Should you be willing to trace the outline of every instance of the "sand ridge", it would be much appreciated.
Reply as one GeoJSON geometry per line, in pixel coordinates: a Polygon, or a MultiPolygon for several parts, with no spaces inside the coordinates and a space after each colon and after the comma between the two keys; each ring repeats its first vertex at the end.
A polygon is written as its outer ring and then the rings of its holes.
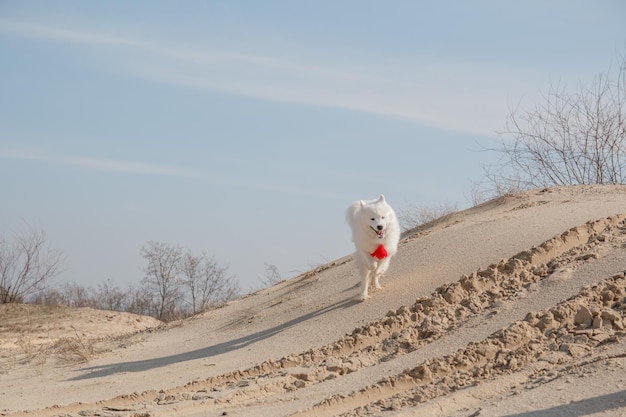
{"type": "MultiPolygon", "coordinates": [[[[568,187],[560,189],[538,190],[505,200],[494,201],[415,231],[402,242],[398,264],[383,288],[364,304],[355,300],[357,281],[349,257],[257,293],[181,325],[157,331],[140,344],[95,359],[62,375],[63,384],[89,390],[113,377],[128,382],[120,396],[101,394],[97,401],[67,402],[81,393],[48,400],[57,407],[30,409],[29,415],[135,416],[200,415],[313,415],[318,416],[411,415],[427,409],[425,415],[494,416],[510,405],[510,410],[540,410],[548,406],[545,417],[569,410],[552,400],[560,382],[585,369],[602,369],[613,378],[624,367],[626,299],[626,222],[623,213],[626,206],[625,187],[568,187]],[[177,341],[166,337],[188,338],[187,353],[150,359],[152,346],[171,340],[162,350],[173,349],[177,341]],[[134,379],[139,375],[165,376],[158,389],[145,389],[134,379]],[[536,225],[559,232],[525,247],[527,240],[539,232],[536,225]],[[432,285],[431,291],[412,298],[404,294],[411,285],[432,285]],[[461,265],[456,265],[438,245],[453,246],[461,265]],[[221,343],[202,340],[210,329],[222,329],[214,340],[221,343]],[[497,255],[501,249],[517,250],[501,260],[497,255]],[[166,382],[172,372],[179,377],[180,384],[166,382]],[[433,260],[419,258],[428,253],[440,254],[433,260]],[[239,354],[238,364],[227,361],[239,354]],[[482,239],[485,247],[471,244],[482,239]],[[344,318],[339,322],[327,322],[331,318],[344,318]],[[415,271],[419,271],[420,282],[415,282],[415,271]],[[497,254],[480,256],[482,250],[497,254]],[[531,228],[527,233],[517,234],[525,227],[531,228]]],[[[592,398],[558,397],[556,401],[581,401],[602,415],[623,415],[626,405],[620,402],[626,385],[622,378],[588,393],[592,398]],[[593,398],[605,398],[602,406],[593,398]]],[[[0,402],[12,389],[0,374],[0,402]]],[[[3,414],[21,415],[17,409],[3,414]]]]}

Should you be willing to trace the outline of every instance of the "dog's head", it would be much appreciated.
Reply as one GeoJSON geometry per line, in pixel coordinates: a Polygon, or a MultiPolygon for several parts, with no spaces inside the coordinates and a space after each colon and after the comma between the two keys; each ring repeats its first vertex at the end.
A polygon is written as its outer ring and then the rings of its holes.
{"type": "Polygon", "coordinates": [[[363,225],[368,227],[380,239],[384,238],[384,237],[389,225],[393,222],[395,214],[385,200],[384,195],[381,195],[378,199],[372,202],[368,202],[360,201],[362,213],[363,225]]]}

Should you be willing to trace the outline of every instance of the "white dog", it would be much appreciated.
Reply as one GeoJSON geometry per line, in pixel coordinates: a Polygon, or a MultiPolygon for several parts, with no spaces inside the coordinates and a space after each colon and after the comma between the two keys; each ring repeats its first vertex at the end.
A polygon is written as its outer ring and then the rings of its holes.
{"type": "Polygon", "coordinates": [[[380,195],[379,199],[368,201],[356,201],[347,209],[346,214],[347,221],[352,229],[352,238],[356,248],[355,260],[361,279],[361,300],[368,299],[368,288],[371,282],[376,289],[380,289],[379,277],[387,270],[391,257],[396,254],[400,235],[400,227],[395,213],[391,206],[386,202],[384,196],[380,195]]]}

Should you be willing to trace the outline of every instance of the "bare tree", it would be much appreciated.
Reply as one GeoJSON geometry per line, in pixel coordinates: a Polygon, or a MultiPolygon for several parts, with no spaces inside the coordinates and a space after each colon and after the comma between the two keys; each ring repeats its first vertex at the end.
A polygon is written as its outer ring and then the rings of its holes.
{"type": "Polygon", "coordinates": [[[194,314],[221,305],[237,296],[240,290],[237,282],[233,276],[228,274],[228,268],[218,264],[214,257],[210,257],[203,253],[201,256],[195,256],[188,251],[182,258],[180,271],[183,278],[183,282],[186,287],[186,296],[194,314]]]}
{"type": "Polygon", "coordinates": [[[202,258],[193,255],[188,250],[182,258],[181,261],[180,269],[183,281],[189,292],[189,303],[192,309],[192,313],[195,314],[198,310],[199,287],[201,286],[201,268],[202,258]]]}
{"type": "Polygon", "coordinates": [[[609,73],[597,76],[589,86],[581,85],[574,93],[569,93],[561,85],[552,86],[543,97],[543,101],[530,110],[516,108],[511,111],[501,145],[499,151],[502,157],[499,164],[487,168],[487,178],[499,187],[525,188],[585,184],[622,184],[626,182],[626,57],[619,64],[616,79],[611,79],[609,73]]]}
{"type": "Polygon", "coordinates": [[[34,231],[30,233],[18,235],[14,238],[12,243],[0,239],[0,303],[9,303],[22,302],[25,298],[34,294],[44,288],[46,284],[62,270],[63,260],[61,252],[47,247],[45,234],[41,231],[34,231]]]}
{"type": "Polygon", "coordinates": [[[97,308],[114,311],[126,311],[128,307],[131,291],[124,291],[114,284],[112,280],[108,279],[99,285],[93,295],[94,303],[97,308]]]}
{"type": "Polygon", "coordinates": [[[129,300],[125,311],[135,314],[156,317],[158,316],[155,306],[154,300],[154,296],[146,286],[144,285],[137,288],[129,285],[128,292],[129,300]]]}
{"type": "Polygon", "coordinates": [[[221,265],[213,258],[203,254],[201,268],[201,277],[199,289],[201,310],[205,310],[217,307],[237,297],[240,292],[240,288],[235,276],[229,273],[227,266],[221,265]]]}
{"type": "Polygon", "coordinates": [[[142,282],[146,288],[153,296],[153,300],[157,318],[161,320],[167,320],[170,316],[174,314],[181,296],[181,281],[178,276],[179,269],[182,256],[182,249],[177,246],[171,246],[165,243],[150,241],[146,245],[141,248],[141,254],[148,264],[144,271],[145,276],[142,282]]]}

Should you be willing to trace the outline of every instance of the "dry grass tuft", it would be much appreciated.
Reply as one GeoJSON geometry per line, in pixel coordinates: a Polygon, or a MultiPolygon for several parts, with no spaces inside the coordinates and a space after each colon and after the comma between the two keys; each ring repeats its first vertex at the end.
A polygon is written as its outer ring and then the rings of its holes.
{"type": "Polygon", "coordinates": [[[94,357],[97,352],[96,348],[92,342],[81,337],[76,329],[72,326],[75,333],[75,337],[62,337],[53,344],[51,349],[61,362],[68,364],[81,363],[87,362],[94,357]]]}

